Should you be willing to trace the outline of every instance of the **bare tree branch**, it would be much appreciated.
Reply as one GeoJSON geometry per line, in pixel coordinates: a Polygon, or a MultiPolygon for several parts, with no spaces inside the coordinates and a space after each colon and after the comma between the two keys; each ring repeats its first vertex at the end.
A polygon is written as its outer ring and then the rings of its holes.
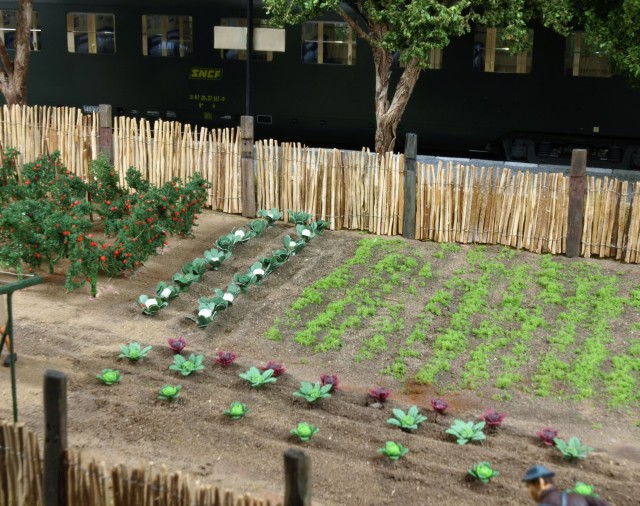
{"type": "Polygon", "coordinates": [[[2,79],[0,81],[0,91],[4,95],[7,105],[26,104],[28,66],[30,53],[30,39],[32,23],[32,0],[19,0],[17,14],[17,19],[15,37],[15,58],[12,62],[5,45],[0,40],[0,60],[3,71],[2,79]]]}
{"type": "Polygon", "coordinates": [[[340,6],[339,11],[340,15],[359,36],[370,43],[371,43],[372,39],[370,35],[362,29],[352,17],[348,15],[346,11],[340,6]]]}
{"type": "Polygon", "coordinates": [[[2,72],[6,75],[13,73],[13,63],[10,58],[6,47],[1,38],[0,40],[0,62],[2,66],[2,72]]]}

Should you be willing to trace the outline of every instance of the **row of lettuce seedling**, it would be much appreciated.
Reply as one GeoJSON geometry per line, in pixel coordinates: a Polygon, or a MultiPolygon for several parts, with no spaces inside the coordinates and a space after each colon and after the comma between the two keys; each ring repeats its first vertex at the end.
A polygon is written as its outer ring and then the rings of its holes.
{"type": "MultiPolygon", "coordinates": [[[[498,431],[507,415],[488,408],[477,422],[456,419],[445,431],[461,446],[473,442],[483,442],[486,438],[484,428],[498,431]]],[[[534,434],[544,447],[556,447],[565,459],[572,461],[586,458],[593,449],[574,436],[566,442],[558,437],[558,431],[550,427],[546,427],[534,434]]],[[[328,399],[339,390],[340,381],[336,374],[323,374],[317,383],[301,381],[299,390],[293,392],[293,396],[302,398],[310,405],[314,406],[323,399],[328,399]]],[[[187,359],[182,354],[187,344],[183,336],[176,339],[169,338],[168,343],[175,356],[169,369],[185,377],[205,370],[203,363],[204,356],[191,353],[187,359]]],[[[285,372],[283,364],[271,361],[261,367],[253,366],[237,375],[257,391],[265,386],[276,382],[285,372]]],[[[414,404],[406,412],[398,408],[392,408],[393,417],[387,419],[387,423],[400,429],[406,433],[415,433],[428,419],[414,404]]],[[[484,461],[475,464],[467,473],[471,478],[486,484],[501,474],[489,462],[484,461]]],[[[153,346],[142,347],[137,341],[120,347],[121,354],[117,358],[136,362],[146,358],[153,346]]],[[[392,461],[396,461],[408,454],[409,449],[393,440],[388,440],[378,452],[392,461]]],[[[306,443],[321,430],[307,421],[298,423],[289,433],[306,443]]],[[[251,411],[246,404],[236,400],[222,413],[233,420],[241,420],[251,411]]],[[[179,397],[182,385],[166,384],[159,389],[157,398],[171,402],[179,397]]],[[[367,392],[375,401],[370,407],[383,408],[386,401],[392,394],[388,388],[378,387],[367,392]]],[[[121,381],[122,377],[119,370],[105,369],[96,378],[109,386],[121,381]]],[[[232,365],[237,357],[234,352],[219,351],[214,361],[216,365],[226,368],[232,365]]],[[[437,398],[430,401],[435,416],[432,423],[437,424],[438,415],[445,417],[449,406],[443,399],[437,398]]],[[[573,492],[585,495],[595,495],[593,486],[578,481],[573,492]]]]}
{"type": "MultiPolygon", "coordinates": [[[[178,297],[180,293],[189,291],[191,284],[198,282],[207,270],[218,270],[227,259],[231,257],[233,247],[237,244],[245,243],[254,237],[260,237],[267,226],[271,227],[275,221],[281,217],[278,212],[278,217],[272,217],[272,211],[267,211],[266,215],[271,218],[254,220],[248,223],[248,228],[241,227],[232,229],[230,233],[222,236],[215,241],[215,247],[204,252],[203,257],[199,257],[183,265],[180,271],[175,273],[172,277],[173,284],[162,281],[157,284],[155,290],[155,295],[151,297],[145,294],[139,296],[138,302],[144,314],[153,316],[168,305],[169,301],[178,297]]],[[[259,216],[265,211],[260,210],[259,216]]]]}
{"type": "MultiPolygon", "coordinates": [[[[204,255],[184,264],[181,269],[172,276],[172,283],[161,281],[156,286],[154,295],[150,296],[145,294],[138,296],[138,303],[145,315],[153,316],[169,305],[169,301],[178,297],[181,293],[189,291],[191,284],[198,282],[207,270],[218,270],[226,260],[230,259],[234,245],[245,243],[254,237],[260,237],[266,228],[271,228],[276,221],[282,218],[281,212],[274,208],[270,210],[260,210],[257,215],[261,218],[249,222],[247,228],[241,227],[232,229],[230,233],[222,236],[215,241],[215,247],[204,252],[204,255]]],[[[308,213],[289,211],[290,220],[297,224],[301,224],[306,227],[311,217],[308,213]]],[[[242,287],[236,286],[230,286],[228,291],[221,294],[227,302],[232,302],[242,287]]],[[[326,228],[328,223],[320,220],[314,224],[307,227],[315,234],[318,227],[326,228]]],[[[296,250],[301,249],[298,244],[296,250]]]]}
{"type": "MultiPolygon", "coordinates": [[[[289,210],[289,218],[296,226],[297,240],[292,239],[290,235],[286,235],[282,238],[283,248],[272,251],[272,256],[261,257],[255,262],[250,267],[246,272],[236,272],[225,291],[219,288],[214,289],[214,295],[210,297],[201,297],[198,301],[197,315],[187,317],[196,322],[198,327],[205,328],[209,326],[217,314],[232,305],[240,293],[246,293],[252,285],[261,285],[265,277],[271,273],[304,248],[308,242],[329,227],[329,222],[323,220],[311,221],[312,215],[304,212],[294,212],[289,210]]],[[[279,220],[281,214],[275,208],[269,211],[271,220],[277,215],[279,220]]]]}

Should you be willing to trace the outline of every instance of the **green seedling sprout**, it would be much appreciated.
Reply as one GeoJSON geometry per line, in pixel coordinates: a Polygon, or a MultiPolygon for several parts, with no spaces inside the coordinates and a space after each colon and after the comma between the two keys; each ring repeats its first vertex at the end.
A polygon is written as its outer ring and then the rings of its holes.
{"type": "Polygon", "coordinates": [[[400,427],[403,431],[416,430],[418,426],[427,420],[427,417],[419,413],[417,406],[411,406],[405,415],[405,412],[399,409],[393,409],[394,418],[388,418],[387,423],[400,427]]]}
{"type": "Polygon", "coordinates": [[[235,401],[230,404],[230,408],[226,410],[222,413],[228,416],[234,420],[237,420],[242,418],[250,411],[245,404],[237,401],[235,401]]]}
{"type": "Polygon", "coordinates": [[[309,403],[314,403],[318,400],[322,398],[331,398],[331,394],[328,392],[332,389],[333,385],[329,384],[322,387],[320,382],[316,382],[315,384],[308,383],[310,382],[301,381],[301,386],[300,390],[293,393],[294,397],[295,396],[303,397],[309,403]]]}
{"type": "Polygon", "coordinates": [[[180,385],[175,385],[167,384],[160,388],[158,398],[164,400],[171,402],[179,396],[179,393],[183,386],[180,385]]]}
{"type": "Polygon", "coordinates": [[[458,445],[463,445],[470,441],[481,441],[487,438],[486,437],[483,432],[485,425],[484,420],[475,424],[472,421],[466,422],[456,419],[452,425],[445,432],[456,437],[458,445]]]}
{"type": "Polygon", "coordinates": [[[169,366],[170,370],[178,372],[184,376],[188,376],[194,372],[204,370],[202,363],[204,356],[202,355],[196,355],[192,353],[189,357],[189,359],[185,359],[181,354],[174,355],[174,363],[169,366]]]}
{"type": "Polygon", "coordinates": [[[144,348],[137,342],[133,342],[128,345],[124,345],[120,346],[121,353],[117,358],[126,358],[133,362],[134,362],[146,357],[148,353],[152,348],[152,346],[148,346],[144,348]]]}
{"type": "Polygon", "coordinates": [[[256,367],[252,366],[251,368],[243,373],[240,373],[239,376],[249,382],[253,388],[260,388],[264,385],[270,383],[274,383],[277,381],[276,378],[272,377],[274,372],[272,369],[266,369],[263,373],[256,367]]]}
{"type": "Polygon", "coordinates": [[[574,436],[566,442],[559,438],[555,438],[554,440],[556,448],[560,451],[565,459],[571,461],[575,461],[579,459],[585,459],[594,449],[586,444],[582,444],[580,440],[577,436],[574,436]]]}
{"type": "Polygon", "coordinates": [[[96,376],[96,378],[103,382],[105,384],[109,386],[121,380],[121,376],[120,371],[111,369],[103,369],[102,374],[96,376]]]}
{"type": "Polygon", "coordinates": [[[298,424],[297,428],[290,431],[292,435],[296,436],[302,441],[307,441],[320,430],[313,425],[306,422],[302,422],[298,424]]]}
{"type": "Polygon", "coordinates": [[[398,460],[409,452],[407,448],[400,444],[393,441],[387,441],[384,448],[381,448],[376,451],[386,456],[389,460],[394,461],[398,460]]]}
{"type": "Polygon", "coordinates": [[[481,462],[476,464],[475,464],[473,468],[468,471],[468,474],[477,480],[485,484],[489,483],[493,478],[500,475],[499,471],[492,469],[490,462],[481,462]]]}

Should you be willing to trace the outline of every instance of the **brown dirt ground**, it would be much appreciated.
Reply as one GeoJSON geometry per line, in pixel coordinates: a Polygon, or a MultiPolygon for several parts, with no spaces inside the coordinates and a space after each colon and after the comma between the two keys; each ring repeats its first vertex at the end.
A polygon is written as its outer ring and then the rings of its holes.
{"type": "MultiPolygon", "coordinates": [[[[314,505],[444,504],[474,505],[488,500],[499,505],[530,503],[520,479],[527,467],[540,462],[556,470],[559,486],[568,487],[579,481],[590,483],[616,506],[637,505],[640,494],[640,432],[634,425],[638,412],[609,412],[588,401],[578,404],[515,394],[512,400],[498,408],[509,413],[505,426],[482,445],[459,446],[443,433],[454,417],[470,420],[482,413],[488,402],[469,392],[448,393],[451,415],[423,425],[415,434],[403,433],[385,423],[392,408],[417,404],[432,420],[429,399],[437,393],[425,386],[399,384],[368,362],[355,364],[347,351],[317,354],[290,341],[271,342],[260,336],[309,283],[321,277],[353,254],[361,235],[353,232],[328,232],[266,279],[264,286],[250,290],[206,330],[198,329],[183,316],[195,308],[197,298],[229,283],[232,273],[246,268],[255,259],[278,247],[281,236],[292,231],[288,225],[278,224],[262,238],[237,247],[232,258],[219,272],[208,272],[204,279],[153,319],[141,314],[134,300],[142,293],[151,293],[159,280],[168,280],[183,263],[201,255],[220,236],[247,221],[240,217],[206,211],[200,218],[195,239],[171,239],[169,247],[129,278],[100,279],[98,297],[92,300],[87,287],[67,295],[62,291],[63,275],[45,276],[45,283],[14,295],[14,308],[20,421],[43,435],[42,381],[44,369],[57,369],[68,374],[69,443],[87,458],[94,458],[109,465],[149,462],[188,473],[202,482],[273,498],[283,496],[283,451],[289,447],[301,447],[312,459],[314,505]],[[167,368],[172,359],[165,340],[181,335],[187,337],[188,351],[205,354],[206,371],[193,377],[178,379],[185,386],[179,401],[169,405],[156,399],[158,387],[178,380],[167,368]],[[550,424],[566,435],[577,435],[597,449],[584,463],[570,464],[536,443],[532,434],[550,424]],[[339,374],[342,389],[331,399],[311,408],[291,395],[301,380],[315,381],[323,373],[339,374]],[[259,392],[250,390],[237,373],[270,360],[283,361],[288,371],[282,379],[259,392]],[[485,487],[465,480],[466,471],[475,461],[489,460],[503,475],[485,487]],[[133,341],[155,346],[147,359],[135,364],[117,361],[119,345],[133,341]],[[383,410],[368,406],[366,390],[375,385],[389,386],[397,393],[383,410]],[[395,439],[411,449],[406,458],[391,464],[375,452],[389,439],[395,439]],[[303,419],[322,428],[310,443],[295,442],[288,431],[303,419]],[[221,414],[234,399],[250,405],[251,413],[242,421],[232,422],[221,414]],[[109,388],[96,381],[95,374],[108,367],[122,371],[123,382],[109,388]],[[213,365],[212,358],[219,349],[238,352],[237,364],[225,370],[213,365]]],[[[8,368],[0,368],[0,420],[12,418],[8,368]]],[[[600,259],[602,265],[640,280],[637,267],[600,259]]],[[[415,242],[415,247],[434,252],[438,244],[415,242]]]]}

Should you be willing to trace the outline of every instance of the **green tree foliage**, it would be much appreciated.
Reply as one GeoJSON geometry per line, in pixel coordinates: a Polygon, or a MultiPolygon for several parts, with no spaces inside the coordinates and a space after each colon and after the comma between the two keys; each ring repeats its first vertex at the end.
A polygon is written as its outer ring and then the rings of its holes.
{"type": "Polygon", "coordinates": [[[628,78],[636,85],[640,78],[640,0],[577,0],[575,4],[576,12],[582,13],[580,18],[584,25],[585,30],[593,45],[609,56],[614,71],[628,78]]]}
{"type": "Polygon", "coordinates": [[[262,0],[265,7],[276,25],[298,24],[311,19],[316,19],[331,11],[341,16],[357,35],[371,45],[374,59],[376,80],[375,96],[376,108],[376,151],[380,153],[392,150],[395,142],[396,130],[422,69],[429,68],[430,49],[446,47],[452,38],[469,32],[473,24],[501,28],[513,51],[519,51],[527,46],[527,27],[533,20],[566,36],[572,27],[585,27],[589,38],[611,56],[615,69],[621,73],[640,78],[640,0],[455,0],[262,0]],[[399,53],[404,69],[392,94],[389,88],[394,55],[399,53]]]}

